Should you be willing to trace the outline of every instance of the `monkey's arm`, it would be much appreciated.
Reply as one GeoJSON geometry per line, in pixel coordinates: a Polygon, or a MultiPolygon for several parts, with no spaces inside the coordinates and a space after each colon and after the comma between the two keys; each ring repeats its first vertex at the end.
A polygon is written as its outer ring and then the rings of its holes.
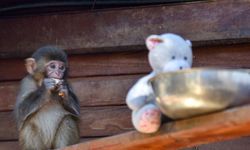
{"type": "Polygon", "coordinates": [[[60,91],[66,91],[64,92],[66,95],[62,97],[63,101],[62,100],[64,108],[71,113],[76,116],[79,116],[80,112],[80,107],[79,102],[76,95],[74,93],[72,89],[67,83],[68,82],[66,82],[63,87],[60,91]]]}
{"type": "Polygon", "coordinates": [[[28,76],[22,80],[21,84],[20,91],[17,97],[17,100],[14,112],[16,117],[17,122],[19,127],[22,127],[23,122],[32,114],[36,112],[42,105],[44,101],[44,96],[46,96],[46,90],[43,84],[41,87],[37,87],[37,86],[34,80],[29,76],[28,76]]]}

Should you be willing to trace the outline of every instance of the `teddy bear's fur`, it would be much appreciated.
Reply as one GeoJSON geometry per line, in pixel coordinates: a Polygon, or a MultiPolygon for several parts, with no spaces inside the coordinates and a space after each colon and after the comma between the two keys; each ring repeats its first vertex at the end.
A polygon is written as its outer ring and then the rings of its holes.
{"type": "Polygon", "coordinates": [[[136,130],[143,133],[152,133],[157,132],[161,124],[161,118],[162,114],[159,108],[155,103],[155,100],[152,89],[148,82],[149,79],[162,72],[174,71],[183,69],[190,68],[192,64],[192,54],[191,43],[189,40],[185,40],[181,37],[175,34],[167,33],[168,34],[157,35],[153,35],[149,36],[146,40],[146,45],[149,50],[148,56],[150,65],[153,71],[149,74],[141,78],[137,82],[129,91],[126,98],[126,102],[129,108],[132,109],[132,122],[136,130]]]}

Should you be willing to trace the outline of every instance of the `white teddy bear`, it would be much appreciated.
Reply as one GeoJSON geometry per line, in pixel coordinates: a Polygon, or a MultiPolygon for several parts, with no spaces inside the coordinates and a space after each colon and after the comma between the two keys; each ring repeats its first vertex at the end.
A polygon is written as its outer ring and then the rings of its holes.
{"type": "Polygon", "coordinates": [[[151,87],[148,83],[149,79],[162,72],[175,71],[190,68],[192,64],[192,51],[191,47],[192,45],[189,40],[185,40],[181,37],[175,34],[167,33],[168,34],[157,35],[153,35],[149,36],[146,40],[146,45],[149,50],[149,54],[148,56],[150,64],[153,70],[151,73],[141,78],[137,82],[129,91],[126,98],[126,102],[129,108],[132,109],[132,122],[136,130],[143,133],[152,133],[157,132],[161,124],[161,120],[162,114],[159,108],[155,103],[155,98],[151,87]]]}

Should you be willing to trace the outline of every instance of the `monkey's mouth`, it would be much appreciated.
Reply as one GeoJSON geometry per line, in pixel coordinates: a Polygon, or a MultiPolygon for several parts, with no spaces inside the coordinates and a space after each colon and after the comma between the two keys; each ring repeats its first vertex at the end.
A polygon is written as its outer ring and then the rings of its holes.
{"type": "Polygon", "coordinates": [[[48,76],[49,78],[62,79],[63,76],[62,73],[58,72],[60,73],[55,72],[48,74],[48,76]]]}

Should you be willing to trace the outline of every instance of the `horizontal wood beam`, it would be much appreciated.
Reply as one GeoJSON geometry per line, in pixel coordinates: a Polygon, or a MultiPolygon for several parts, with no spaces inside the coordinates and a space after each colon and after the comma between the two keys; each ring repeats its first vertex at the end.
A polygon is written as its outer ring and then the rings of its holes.
{"type": "Polygon", "coordinates": [[[17,141],[0,141],[0,146],[1,150],[11,150],[9,149],[17,150],[21,150],[17,141]]]}
{"type": "MultiPolygon", "coordinates": [[[[80,133],[81,137],[98,137],[109,136],[121,133],[128,131],[131,131],[133,128],[131,122],[131,111],[125,106],[108,106],[106,107],[95,107],[81,108],[80,121],[80,133]]],[[[13,113],[11,112],[0,112],[0,141],[3,140],[16,140],[18,135],[17,136],[18,133],[16,129],[16,125],[14,119],[13,113]]]]}
{"type": "Polygon", "coordinates": [[[238,137],[250,135],[250,118],[247,116],[250,112],[250,104],[245,106],[239,107],[216,113],[174,122],[171,122],[163,125],[159,132],[152,134],[141,134],[135,131],[133,131],[119,135],[114,136],[97,140],[81,143],[80,144],[65,148],[62,150],[107,150],[105,149],[114,150],[124,149],[129,150],[134,150],[153,149],[158,150],[163,149],[174,150],[212,142],[217,141],[221,141],[238,137]]]}
{"type": "Polygon", "coordinates": [[[60,14],[33,16],[6,18],[0,19],[0,58],[15,57],[25,57],[31,54],[36,49],[47,44],[57,45],[72,54],[76,54],[103,52],[131,50],[145,48],[144,39],[151,34],[158,34],[166,32],[171,32],[179,34],[193,41],[195,45],[206,45],[211,44],[217,41],[220,43],[227,43],[250,42],[250,21],[248,16],[249,12],[250,2],[245,0],[217,0],[215,1],[205,1],[193,3],[187,3],[175,5],[166,5],[121,9],[108,10],[89,12],[79,12],[60,14]]]}
{"type": "MultiPolygon", "coordinates": [[[[69,77],[72,78],[80,77],[99,76],[116,75],[137,74],[146,73],[150,71],[151,69],[148,63],[147,56],[147,51],[142,51],[138,52],[132,52],[110,53],[97,54],[75,55],[69,55],[69,77]]],[[[26,72],[24,65],[24,58],[15,59],[11,58],[12,59],[0,59],[0,81],[19,80],[25,76],[26,72]]],[[[250,48],[250,43],[249,46],[250,48]]]]}
{"type": "MultiPolygon", "coordinates": [[[[99,106],[116,105],[120,105],[125,104],[125,98],[127,93],[129,89],[142,75],[131,75],[127,76],[113,76],[101,77],[83,78],[79,78],[70,80],[71,85],[77,96],[80,102],[81,107],[82,106],[99,106]]],[[[8,111],[13,109],[15,104],[16,98],[18,91],[19,87],[19,83],[17,82],[2,82],[4,83],[0,83],[0,111],[8,111]]]]}
{"type": "MultiPolygon", "coordinates": [[[[221,150],[248,150],[250,145],[250,137],[241,137],[243,138],[232,139],[234,140],[229,140],[221,142],[222,141],[213,143],[205,144],[201,145],[190,148],[185,148],[181,150],[185,150],[221,150]]],[[[0,141],[0,146],[1,150],[12,150],[10,149],[17,150],[21,150],[21,148],[19,146],[18,141],[0,141]]],[[[80,142],[85,142],[87,141],[101,139],[101,137],[97,137],[99,138],[81,138],[80,142]]]]}
{"type": "MultiPolygon", "coordinates": [[[[19,145],[18,140],[13,140],[9,141],[0,141],[0,149],[3,150],[21,150],[21,147],[19,145]]],[[[85,137],[87,138],[80,138],[80,142],[84,142],[92,140],[95,140],[101,138],[103,137],[89,137],[91,138],[85,137]]]]}
{"type": "MultiPolygon", "coordinates": [[[[94,106],[117,105],[125,104],[125,97],[129,88],[144,74],[149,72],[151,70],[147,60],[147,52],[129,52],[127,53],[116,53],[80,56],[74,56],[70,57],[70,70],[71,78],[76,77],[81,77],[81,78],[70,79],[70,81],[79,99],[82,106],[94,106]],[[82,77],[80,76],[89,76],[89,75],[96,76],[103,75],[99,77],[82,77]],[[121,75],[127,73],[132,74],[141,74],[139,75],[121,75]]],[[[250,58],[249,43],[244,45],[222,46],[217,46],[198,49],[194,49],[194,67],[205,67],[238,68],[250,68],[250,58]]],[[[18,89],[19,89],[19,82],[0,82],[0,95],[5,95],[0,97],[0,111],[12,110],[14,105],[18,89]]],[[[10,62],[0,59],[0,80],[12,79],[19,80],[25,75],[24,66],[22,62],[10,62]]]]}
{"type": "MultiPolygon", "coordinates": [[[[69,77],[72,78],[80,77],[103,76],[126,75],[129,74],[143,74],[147,73],[151,71],[148,61],[148,50],[131,52],[107,53],[97,54],[73,55],[69,55],[69,68],[70,66],[69,77]]],[[[239,68],[250,68],[250,51],[250,44],[235,44],[233,45],[210,46],[208,47],[194,47],[193,50],[194,59],[193,64],[194,67],[216,67],[239,68]]],[[[0,81],[4,81],[19,80],[24,77],[26,73],[24,65],[24,58],[16,59],[11,59],[0,59],[0,81]]]]}

